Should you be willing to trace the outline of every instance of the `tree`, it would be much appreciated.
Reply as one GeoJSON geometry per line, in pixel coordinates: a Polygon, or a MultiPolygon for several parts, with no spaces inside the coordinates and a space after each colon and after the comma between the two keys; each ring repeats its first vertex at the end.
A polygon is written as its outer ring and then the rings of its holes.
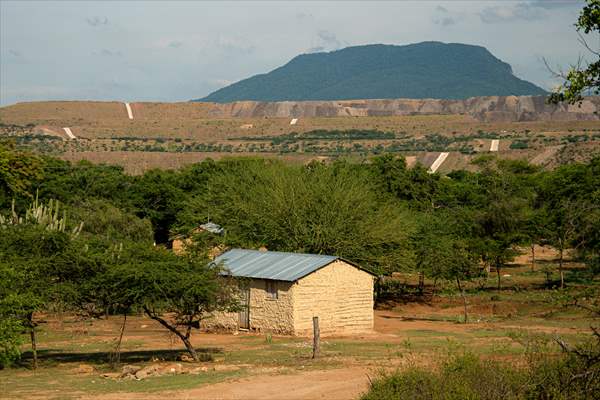
{"type": "Polygon", "coordinates": [[[139,307],[152,319],[156,321],[180,339],[194,360],[199,362],[199,357],[191,342],[192,329],[199,328],[202,319],[210,316],[213,312],[237,310],[237,287],[232,280],[221,275],[221,266],[211,265],[208,260],[200,258],[195,254],[184,257],[178,256],[167,250],[140,245],[128,244],[120,251],[118,257],[106,271],[89,284],[91,288],[101,288],[96,295],[96,299],[101,299],[103,305],[110,304],[124,315],[133,307],[139,307]]]}
{"type": "Polygon", "coordinates": [[[211,219],[224,227],[227,233],[225,239],[227,245],[257,248],[264,245],[271,250],[314,253],[319,254],[333,254],[347,258],[380,273],[409,268],[413,260],[407,239],[414,225],[412,215],[396,202],[378,195],[365,172],[343,162],[329,166],[316,163],[306,166],[287,165],[273,161],[250,161],[242,168],[232,168],[212,177],[206,195],[196,197],[187,203],[179,219],[191,228],[206,220],[207,210],[210,210],[211,219]]]}
{"type": "Polygon", "coordinates": [[[600,0],[587,0],[575,25],[579,35],[580,41],[597,61],[589,63],[583,67],[581,60],[565,74],[561,73],[554,73],[559,77],[564,79],[564,83],[550,96],[549,101],[555,103],[566,101],[573,104],[579,102],[583,99],[582,94],[587,91],[590,91],[597,95],[600,94],[600,49],[593,50],[581,33],[582,32],[587,35],[596,32],[600,33],[600,0]]]}
{"type": "Polygon", "coordinates": [[[43,172],[42,168],[43,164],[40,158],[30,153],[24,152],[16,151],[13,144],[4,142],[0,142],[0,207],[10,204],[10,201],[16,196],[32,197],[34,182],[41,178],[43,172]]]}
{"type": "Polygon", "coordinates": [[[517,255],[516,246],[526,241],[524,229],[527,218],[528,197],[532,193],[523,185],[519,184],[519,180],[514,171],[515,166],[511,163],[498,162],[485,164],[479,179],[486,201],[478,206],[474,214],[480,253],[483,262],[495,268],[497,276],[497,289],[501,290],[501,269],[517,255]]]}
{"type": "Polygon", "coordinates": [[[65,213],[61,218],[59,213],[60,203],[51,201],[48,205],[38,203],[37,197],[23,216],[19,216],[14,209],[8,217],[0,215],[0,282],[11,282],[1,288],[0,310],[7,321],[6,326],[9,330],[21,326],[30,332],[33,357],[33,367],[37,368],[37,350],[35,313],[60,293],[57,288],[73,277],[73,257],[64,257],[65,253],[71,254],[70,241],[78,235],[82,225],[75,226],[71,231],[67,226],[65,213]]]}
{"type": "Polygon", "coordinates": [[[455,282],[463,301],[464,315],[464,323],[468,321],[467,299],[465,293],[464,282],[472,279],[481,273],[478,256],[471,246],[468,235],[461,223],[459,215],[446,212],[439,212],[434,215],[430,214],[424,218],[417,233],[414,237],[415,252],[417,269],[426,275],[436,279],[446,279],[455,282]]]}
{"type": "Polygon", "coordinates": [[[567,249],[572,249],[576,251],[586,251],[590,254],[598,254],[598,237],[600,228],[598,223],[600,212],[600,178],[597,174],[600,170],[600,159],[595,159],[588,164],[574,164],[563,166],[543,176],[538,192],[538,204],[542,214],[544,237],[555,247],[559,250],[559,269],[562,289],[564,285],[564,254],[567,249]]]}

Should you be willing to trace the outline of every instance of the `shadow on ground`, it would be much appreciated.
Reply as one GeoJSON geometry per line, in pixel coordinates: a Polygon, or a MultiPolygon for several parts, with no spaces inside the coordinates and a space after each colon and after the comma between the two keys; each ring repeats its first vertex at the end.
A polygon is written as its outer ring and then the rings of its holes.
{"type": "MultiPolygon", "coordinates": [[[[81,363],[102,364],[109,363],[112,353],[110,352],[69,352],[58,350],[38,350],[38,361],[43,364],[64,363],[81,363]]],[[[122,351],[120,357],[120,363],[136,363],[152,361],[157,359],[163,361],[176,361],[183,354],[187,354],[185,349],[160,349],[156,350],[122,351]]],[[[31,365],[33,356],[31,351],[27,351],[22,354],[21,360],[18,365],[22,367],[30,367],[31,365]]],[[[223,353],[223,348],[197,348],[196,350],[202,358],[202,355],[209,355],[223,353]]]]}

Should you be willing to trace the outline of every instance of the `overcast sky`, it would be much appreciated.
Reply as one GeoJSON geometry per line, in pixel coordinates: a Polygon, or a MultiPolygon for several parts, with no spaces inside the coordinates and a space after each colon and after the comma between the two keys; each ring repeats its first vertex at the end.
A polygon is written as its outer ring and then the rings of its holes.
{"type": "Polygon", "coordinates": [[[516,75],[546,88],[554,85],[542,61],[545,56],[554,65],[566,66],[587,52],[578,44],[574,25],[583,0],[560,1],[542,0],[516,1],[309,1],[265,2],[243,1],[228,2],[174,1],[39,1],[0,0],[0,105],[24,101],[74,99],[146,101],[182,101],[202,97],[223,86],[258,73],[268,72],[301,53],[332,50],[355,45],[378,43],[402,45],[424,41],[458,42],[485,46],[497,57],[511,64],[516,75]]]}

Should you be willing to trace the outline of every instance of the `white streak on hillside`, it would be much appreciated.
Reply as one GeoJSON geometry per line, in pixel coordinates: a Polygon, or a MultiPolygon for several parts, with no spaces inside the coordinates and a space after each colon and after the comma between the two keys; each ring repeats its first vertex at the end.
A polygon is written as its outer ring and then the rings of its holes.
{"type": "Polygon", "coordinates": [[[499,148],[499,140],[497,139],[493,139],[491,142],[490,148],[490,152],[497,152],[499,148]]]}
{"type": "Polygon", "coordinates": [[[295,125],[298,121],[298,119],[297,118],[293,118],[290,122],[290,125],[295,125]]]}
{"type": "Polygon", "coordinates": [[[131,107],[129,103],[127,102],[124,103],[127,111],[128,117],[131,120],[133,120],[133,116],[131,107]]]}
{"type": "Polygon", "coordinates": [[[448,152],[442,152],[433,163],[430,168],[429,173],[435,173],[443,163],[445,161],[449,154],[448,152]]]}
{"type": "Polygon", "coordinates": [[[69,127],[64,127],[63,129],[68,137],[70,138],[68,139],[76,139],[76,136],[74,135],[69,127]]]}

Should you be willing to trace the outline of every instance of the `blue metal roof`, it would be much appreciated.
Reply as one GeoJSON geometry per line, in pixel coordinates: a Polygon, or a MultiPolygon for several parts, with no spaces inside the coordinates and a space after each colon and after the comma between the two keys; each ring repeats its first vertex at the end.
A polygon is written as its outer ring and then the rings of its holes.
{"type": "Polygon", "coordinates": [[[293,282],[325,266],[340,258],[335,256],[294,253],[237,249],[232,249],[217,257],[214,261],[216,264],[222,262],[224,266],[232,276],[286,281],[293,282]]]}

